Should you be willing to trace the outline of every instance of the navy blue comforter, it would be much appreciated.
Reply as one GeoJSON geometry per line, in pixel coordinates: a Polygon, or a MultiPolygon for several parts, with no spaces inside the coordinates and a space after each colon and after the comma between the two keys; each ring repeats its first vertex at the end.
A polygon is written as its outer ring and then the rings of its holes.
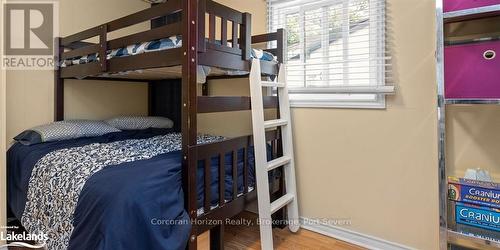
{"type": "MultiPolygon", "coordinates": [[[[181,155],[180,150],[156,156],[150,159],[124,163],[113,167],[106,167],[93,175],[85,184],[80,194],[74,214],[73,227],[68,249],[184,249],[187,242],[191,227],[188,215],[184,209],[184,200],[181,176],[181,155]]],[[[8,174],[8,201],[10,209],[17,218],[21,219],[27,200],[28,187],[32,170],[37,162],[44,156],[53,151],[66,148],[76,147],[98,142],[103,143],[132,139],[142,139],[164,134],[171,131],[150,129],[141,131],[127,131],[91,138],[84,138],[26,146],[15,144],[9,149],[7,162],[8,174]]],[[[215,206],[218,199],[218,158],[212,158],[212,202],[215,206]]],[[[232,175],[231,170],[232,157],[230,153],[225,157],[226,169],[226,199],[229,200],[231,196],[232,175]]],[[[243,191],[243,150],[238,153],[238,184],[239,192],[243,191]]],[[[203,166],[199,163],[198,180],[198,201],[200,208],[203,203],[203,166]]],[[[250,182],[253,186],[253,153],[249,152],[250,182]]]]}

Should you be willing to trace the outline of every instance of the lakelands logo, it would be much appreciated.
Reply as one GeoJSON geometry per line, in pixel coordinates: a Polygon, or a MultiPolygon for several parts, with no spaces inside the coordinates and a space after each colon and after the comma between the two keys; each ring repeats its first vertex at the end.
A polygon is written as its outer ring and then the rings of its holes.
{"type": "Polygon", "coordinates": [[[0,245],[0,249],[8,249],[8,247],[22,247],[26,248],[39,249],[44,248],[48,239],[48,235],[44,233],[34,234],[23,232],[22,234],[18,234],[11,232],[6,233],[4,232],[0,232],[0,241],[11,242],[8,244],[0,245]],[[37,244],[30,244],[24,242],[37,242],[37,244]]]}
{"type": "Polygon", "coordinates": [[[58,31],[58,7],[57,2],[49,1],[5,1],[2,3],[3,11],[4,24],[2,37],[4,46],[3,50],[2,67],[6,69],[18,69],[22,70],[31,69],[43,69],[52,70],[55,66],[54,53],[56,46],[55,41],[58,31]]]}

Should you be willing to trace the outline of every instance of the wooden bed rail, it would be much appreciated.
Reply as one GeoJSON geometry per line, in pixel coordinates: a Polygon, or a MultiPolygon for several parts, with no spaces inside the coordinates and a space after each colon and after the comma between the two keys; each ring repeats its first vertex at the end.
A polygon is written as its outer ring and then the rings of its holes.
{"type": "MultiPolygon", "coordinates": [[[[219,177],[221,176],[226,177],[226,157],[229,153],[232,157],[231,167],[232,179],[232,196],[230,201],[225,201],[225,178],[218,178],[218,207],[223,207],[227,204],[228,206],[232,201],[236,201],[239,196],[239,193],[246,194],[249,192],[249,188],[251,184],[249,181],[249,151],[253,145],[253,136],[243,136],[224,140],[224,141],[205,144],[200,144],[189,147],[190,153],[192,155],[196,155],[196,158],[199,163],[203,162],[204,176],[204,195],[203,193],[204,201],[203,207],[205,218],[212,210],[212,198],[211,185],[213,181],[212,178],[212,171],[211,161],[213,158],[217,158],[219,163],[217,172],[219,177]],[[238,160],[243,160],[243,192],[238,192],[238,186],[242,183],[238,183],[238,160]],[[238,152],[240,152],[243,151],[243,159],[238,159],[238,152]]],[[[277,130],[266,132],[266,138],[268,142],[273,142],[279,139],[280,135],[277,130]]]]}
{"type": "MultiPolygon", "coordinates": [[[[177,13],[182,10],[182,0],[171,0],[169,1],[135,13],[83,31],[60,39],[61,54],[58,57],[63,60],[99,53],[98,62],[94,62],[95,66],[99,67],[101,72],[105,72],[108,70],[107,63],[107,57],[102,55],[106,55],[108,49],[113,49],[122,48],[132,44],[140,43],[168,37],[181,34],[181,22],[171,24],[126,36],[111,40],[107,40],[108,33],[157,18],[177,13]],[[100,38],[98,43],[85,42],[85,40],[90,39],[96,37],[100,38]]],[[[80,70],[77,66],[74,70],[80,70]]],[[[94,68],[88,70],[93,70],[94,68]]]]}
{"type": "Polygon", "coordinates": [[[198,28],[199,35],[198,44],[198,48],[199,52],[206,52],[207,47],[224,52],[232,53],[238,55],[242,55],[242,60],[249,60],[251,57],[251,44],[250,40],[251,36],[251,13],[243,13],[211,0],[203,0],[199,1],[198,12],[199,19],[198,28]],[[206,23],[205,16],[208,16],[208,37],[206,34],[206,23]],[[219,37],[217,37],[217,30],[216,25],[220,22],[219,37]],[[228,45],[228,41],[238,41],[240,42],[228,45]],[[231,29],[228,29],[228,23],[231,23],[231,29]],[[205,42],[207,36],[209,42],[205,42]],[[238,31],[240,35],[238,36],[238,31]]]}
{"type": "Polygon", "coordinates": [[[137,24],[151,20],[160,17],[175,13],[182,10],[181,3],[183,2],[180,0],[169,0],[169,1],[135,13],[129,15],[112,21],[104,24],[97,27],[91,28],[86,30],[67,37],[61,39],[61,46],[65,47],[70,45],[72,43],[88,39],[93,37],[97,35],[96,32],[101,29],[102,26],[106,26],[108,32],[112,32],[121,29],[137,24]]]}
{"type": "Polygon", "coordinates": [[[278,29],[276,32],[259,35],[252,36],[251,41],[252,44],[263,43],[267,43],[276,41],[276,48],[265,49],[265,51],[269,52],[275,55],[277,58],[279,62],[284,63],[284,61],[286,53],[286,43],[287,35],[285,30],[283,29],[278,29]]]}
{"type": "MultiPolygon", "coordinates": [[[[199,96],[197,102],[197,109],[198,113],[206,113],[227,112],[236,111],[251,110],[251,106],[250,97],[242,96],[199,96]]],[[[264,96],[264,108],[269,109],[278,108],[278,98],[275,96],[264,96]]]]}

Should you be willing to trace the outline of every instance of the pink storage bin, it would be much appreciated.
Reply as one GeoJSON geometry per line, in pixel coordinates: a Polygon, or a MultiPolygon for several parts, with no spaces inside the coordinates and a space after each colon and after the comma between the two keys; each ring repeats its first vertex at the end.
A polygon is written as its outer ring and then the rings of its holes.
{"type": "Polygon", "coordinates": [[[500,41],[491,41],[472,44],[447,46],[445,49],[445,97],[456,99],[500,99],[500,41]]]}
{"type": "Polygon", "coordinates": [[[444,12],[449,12],[468,9],[500,4],[500,0],[443,0],[444,2],[444,12]]]}

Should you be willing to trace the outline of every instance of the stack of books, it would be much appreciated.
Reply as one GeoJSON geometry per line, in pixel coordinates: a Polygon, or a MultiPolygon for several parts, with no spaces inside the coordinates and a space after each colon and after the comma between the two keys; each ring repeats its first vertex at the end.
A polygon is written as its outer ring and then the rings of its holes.
{"type": "Polygon", "coordinates": [[[500,184],[497,183],[450,177],[448,180],[448,197],[451,203],[452,203],[448,212],[450,219],[455,223],[450,223],[454,230],[467,234],[471,234],[475,236],[492,240],[500,241],[500,184]]]}

